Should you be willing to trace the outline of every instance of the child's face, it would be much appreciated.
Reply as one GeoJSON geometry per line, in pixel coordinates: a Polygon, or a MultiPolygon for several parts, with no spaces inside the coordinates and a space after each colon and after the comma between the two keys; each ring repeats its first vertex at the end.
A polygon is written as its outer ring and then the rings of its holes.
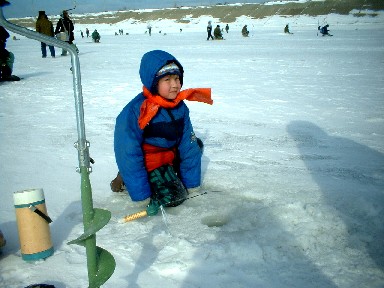
{"type": "Polygon", "coordinates": [[[180,80],[178,75],[169,75],[162,77],[158,82],[158,94],[164,98],[168,100],[172,100],[176,98],[177,94],[179,93],[181,89],[181,85],[180,80]]]}

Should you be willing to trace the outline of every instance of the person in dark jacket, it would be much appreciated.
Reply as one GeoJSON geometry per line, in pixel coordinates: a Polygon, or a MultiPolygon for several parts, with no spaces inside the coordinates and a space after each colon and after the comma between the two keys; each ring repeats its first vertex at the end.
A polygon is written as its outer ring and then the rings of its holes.
{"type": "Polygon", "coordinates": [[[101,37],[100,36],[100,35],[96,29],[95,29],[93,33],[92,34],[92,38],[95,43],[99,43],[101,37]]]}
{"type": "MultiPolygon", "coordinates": [[[[35,27],[36,25],[36,31],[42,34],[49,36],[54,37],[54,31],[52,22],[50,21],[45,13],[45,11],[39,11],[39,15],[35,27]]],[[[46,58],[47,54],[47,52],[46,48],[47,44],[43,42],[41,42],[41,44],[42,58],[46,58]]],[[[51,55],[54,59],[55,55],[55,50],[54,46],[50,45],[48,45],[51,55]]]]}
{"type": "Polygon", "coordinates": [[[6,42],[7,40],[10,36],[7,30],[2,26],[0,26],[0,81],[19,81],[20,79],[18,76],[12,75],[14,61],[15,57],[14,54],[6,49],[6,42]]]}
{"type": "Polygon", "coordinates": [[[183,84],[184,70],[179,61],[172,55],[162,50],[154,50],[144,54],[141,61],[139,75],[144,86],[142,92],[127,104],[118,116],[116,122],[114,136],[114,147],[116,162],[119,169],[118,175],[111,183],[111,187],[114,192],[123,191],[125,186],[132,200],[137,201],[147,200],[158,208],[162,205],[167,206],[177,206],[185,200],[188,190],[199,187],[201,182],[201,167],[202,143],[195,135],[189,115],[189,110],[183,100],[199,101],[212,104],[210,88],[197,88],[180,91],[183,84]]]}
{"type": "Polygon", "coordinates": [[[6,245],[6,241],[4,236],[1,230],[0,231],[0,255],[1,253],[2,248],[6,245]]]}
{"type": "Polygon", "coordinates": [[[6,240],[5,242],[5,236],[4,238],[3,231],[2,233],[0,229],[0,252],[2,247],[3,248],[7,242],[6,240]]]}
{"type": "Polygon", "coordinates": [[[329,24],[325,24],[327,25],[321,27],[320,25],[318,28],[319,32],[323,35],[321,36],[334,36],[330,34],[329,31],[329,24]]]}
{"type": "Polygon", "coordinates": [[[215,40],[223,40],[223,37],[222,32],[220,26],[221,25],[217,25],[215,29],[214,30],[214,34],[215,40]]]}
{"type": "MultiPolygon", "coordinates": [[[[56,35],[62,32],[67,34],[67,39],[65,39],[66,43],[73,44],[74,38],[74,26],[72,21],[69,17],[68,11],[64,10],[62,14],[62,16],[57,23],[55,31],[55,35],[56,35]]],[[[62,56],[66,56],[68,52],[64,49],[62,49],[62,56]]]]}
{"type": "Polygon", "coordinates": [[[247,28],[247,25],[244,25],[242,29],[242,36],[247,37],[249,36],[249,32],[247,28]]]}
{"type": "Polygon", "coordinates": [[[284,28],[284,33],[290,34],[294,34],[292,33],[291,33],[289,29],[289,25],[287,23],[286,26],[284,28]]]}

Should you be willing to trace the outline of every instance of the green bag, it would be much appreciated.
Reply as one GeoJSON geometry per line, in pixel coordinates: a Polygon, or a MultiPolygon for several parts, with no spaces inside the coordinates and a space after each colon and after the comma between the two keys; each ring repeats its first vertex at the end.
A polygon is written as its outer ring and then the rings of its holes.
{"type": "Polygon", "coordinates": [[[170,207],[174,207],[179,205],[185,201],[187,197],[188,193],[186,189],[181,181],[177,176],[172,166],[168,165],[164,165],[154,170],[149,173],[149,180],[152,192],[151,200],[147,208],[147,214],[150,216],[157,215],[160,206],[170,207]]]}

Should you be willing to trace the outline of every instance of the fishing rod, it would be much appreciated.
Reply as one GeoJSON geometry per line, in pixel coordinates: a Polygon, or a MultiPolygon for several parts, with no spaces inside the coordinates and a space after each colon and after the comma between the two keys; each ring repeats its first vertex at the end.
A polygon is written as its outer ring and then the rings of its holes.
{"type": "Polygon", "coordinates": [[[77,5],[75,0],[74,2],[73,0],[74,6],[74,7],[69,9],[65,9],[66,11],[75,10],[77,5]]]}
{"type": "MultiPolygon", "coordinates": [[[[124,217],[118,222],[123,223],[124,223],[128,222],[141,218],[148,216],[148,214],[147,209],[131,214],[127,215],[124,217]]],[[[200,196],[206,195],[207,194],[206,190],[205,192],[200,193],[186,198],[185,200],[187,200],[200,196]]],[[[173,201],[166,204],[168,204],[169,205],[177,202],[179,201],[173,201]]],[[[160,207],[162,206],[164,205],[160,205],[160,207]]]]}

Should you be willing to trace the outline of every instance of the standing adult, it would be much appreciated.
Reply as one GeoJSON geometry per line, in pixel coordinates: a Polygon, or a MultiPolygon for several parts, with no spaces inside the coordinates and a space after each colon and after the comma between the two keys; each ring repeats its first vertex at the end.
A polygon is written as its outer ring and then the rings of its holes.
{"type": "Polygon", "coordinates": [[[227,23],[225,28],[226,32],[227,34],[229,30],[229,25],[227,23]]]}
{"type": "MultiPolygon", "coordinates": [[[[63,32],[67,36],[65,40],[62,40],[70,44],[73,44],[74,38],[74,26],[72,21],[69,17],[68,11],[64,10],[61,16],[62,16],[59,20],[56,26],[55,33],[56,35],[63,32]]],[[[61,56],[66,56],[67,54],[67,50],[63,49],[62,48],[62,52],[61,56]]]]}
{"type": "Polygon", "coordinates": [[[87,39],[89,36],[89,34],[90,32],[88,28],[86,28],[86,33],[87,39]]]}
{"type": "MultiPolygon", "coordinates": [[[[36,31],[42,34],[53,37],[54,35],[53,25],[51,21],[50,21],[45,13],[45,11],[39,11],[39,15],[36,24],[36,31]]],[[[47,44],[43,42],[41,42],[41,44],[42,58],[46,58],[47,54],[47,50],[46,48],[47,44]]],[[[51,57],[55,58],[55,50],[54,46],[50,45],[48,45],[50,51],[51,57]]]]}
{"type": "Polygon", "coordinates": [[[212,26],[211,21],[208,21],[207,30],[208,35],[207,40],[209,40],[211,38],[213,41],[214,39],[212,35],[212,26]]]}

